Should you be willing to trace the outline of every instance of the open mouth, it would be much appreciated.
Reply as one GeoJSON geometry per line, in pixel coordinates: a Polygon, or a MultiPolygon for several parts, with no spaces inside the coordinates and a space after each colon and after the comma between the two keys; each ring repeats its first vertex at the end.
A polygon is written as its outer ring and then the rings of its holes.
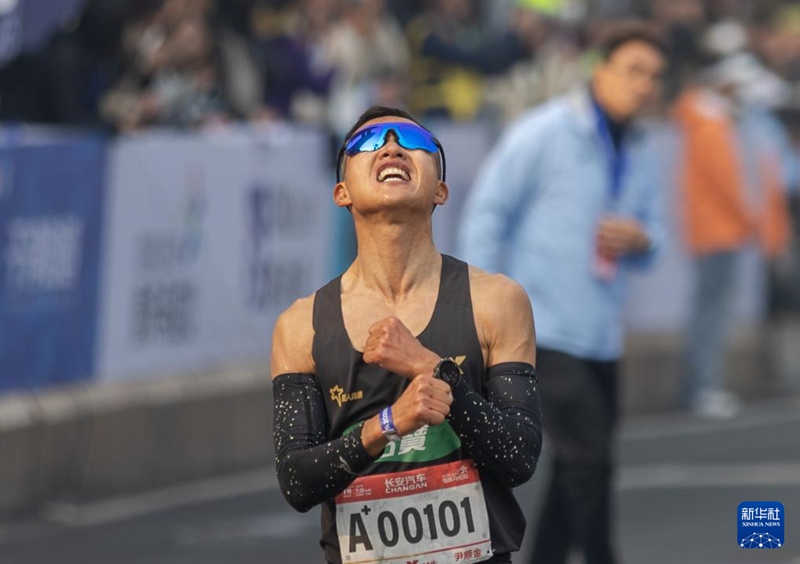
{"type": "Polygon", "coordinates": [[[408,172],[400,168],[390,166],[379,171],[377,179],[382,183],[388,181],[397,180],[407,182],[410,180],[410,176],[408,172]]]}

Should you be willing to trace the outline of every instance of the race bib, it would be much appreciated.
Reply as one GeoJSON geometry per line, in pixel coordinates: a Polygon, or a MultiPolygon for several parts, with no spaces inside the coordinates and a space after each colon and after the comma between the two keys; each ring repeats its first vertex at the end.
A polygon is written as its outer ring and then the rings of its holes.
{"type": "Polygon", "coordinates": [[[381,474],[358,478],[336,498],[336,521],[343,564],[457,564],[485,561],[492,556],[489,522],[482,486],[473,460],[449,463],[405,472],[381,474]]]}

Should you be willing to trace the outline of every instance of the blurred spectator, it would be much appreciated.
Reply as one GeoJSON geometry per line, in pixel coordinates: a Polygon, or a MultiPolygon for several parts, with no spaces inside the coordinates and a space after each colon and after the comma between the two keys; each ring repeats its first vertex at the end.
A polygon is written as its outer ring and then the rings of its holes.
{"type": "Polygon", "coordinates": [[[219,88],[219,68],[216,39],[206,18],[209,2],[188,3],[179,0],[166,0],[159,9],[134,22],[125,35],[130,50],[132,66],[114,90],[108,93],[104,99],[102,110],[104,117],[122,131],[136,129],[149,125],[162,125],[184,127],[201,125],[223,110],[219,88]]]}
{"type": "Polygon", "coordinates": [[[257,117],[263,106],[264,94],[264,82],[248,39],[232,28],[222,26],[216,29],[217,45],[218,50],[221,94],[230,117],[246,121],[257,117]]]}
{"type": "Polygon", "coordinates": [[[749,42],[747,29],[738,21],[734,20],[723,20],[707,29],[704,34],[702,41],[702,47],[705,52],[713,57],[719,57],[729,55],[743,51],[748,47],[749,42]]]}
{"type": "MultiPolygon", "coordinates": [[[[797,140],[792,138],[791,133],[793,127],[795,136],[800,134],[800,107],[790,104],[767,113],[768,120],[764,122],[773,132],[767,134],[780,148],[783,159],[783,173],[787,185],[789,214],[794,228],[787,252],[780,256],[771,264],[769,280],[767,311],[772,325],[774,341],[783,338],[780,334],[785,329],[792,331],[791,326],[800,324],[800,151],[797,140]]],[[[800,384],[800,363],[794,362],[792,366],[787,366],[785,361],[777,358],[774,371],[781,374],[786,378],[794,378],[795,385],[800,384]]],[[[770,346],[777,344],[771,341],[770,346]]]]}
{"type": "Polygon", "coordinates": [[[681,181],[686,239],[692,259],[695,284],[686,339],[686,370],[682,395],[682,404],[698,414],[713,417],[731,417],[739,411],[739,399],[724,389],[723,362],[732,314],[738,259],[750,240],[757,239],[766,257],[774,258],[786,249],[790,229],[785,190],[790,174],[782,166],[785,156],[774,132],[780,128],[764,107],[755,107],[750,89],[761,85],[752,81],[759,69],[752,55],[737,53],[724,58],[704,73],[702,83],[687,90],[678,100],[674,111],[683,137],[683,160],[681,181]]]}
{"type": "Polygon", "coordinates": [[[0,93],[3,97],[0,114],[3,119],[22,119],[26,121],[85,126],[99,126],[98,105],[103,92],[114,82],[119,73],[119,39],[125,12],[128,8],[128,0],[89,0],[71,26],[57,30],[40,53],[25,54],[11,65],[6,76],[0,77],[0,93]]]}
{"type": "Polygon", "coordinates": [[[295,2],[284,0],[273,0],[269,2],[262,0],[254,5],[251,17],[251,27],[256,57],[264,85],[264,101],[260,119],[291,119],[322,124],[327,120],[326,99],[335,73],[325,53],[325,40],[338,16],[337,3],[333,0],[299,0],[295,2]]]}
{"type": "Polygon", "coordinates": [[[150,2],[131,13],[123,34],[123,51],[127,64],[123,76],[103,99],[102,112],[105,119],[123,131],[151,125],[190,127],[223,121],[232,118],[247,118],[256,111],[261,102],[262,91],[257,69],[244,40],[232,29],[211,25],[215,2],[203,0],[166,0],[162,2],[150,2]]]}
{"type": "Polygon", "coordinates": [[[507,15],[512,18],[520,18],[520,12],[524,11],[523,17],[532,17],[534,22],[531,29],[531,40],[537,47],[531,55],[513,65],[508,71],[489,82],[486,95],[487,102],[493,116],[502,123],[506,123],[527,109],[566,92],[584,81],[590,73],[590,68],[583,56],[582,31],[576,19],[580,14],[570,13],[567,2],[563,0],[517,0],[507,15]]]}
{"type": "Polygon", "coordinates": [[[428,118],[435,117],[459,120],[471,120],[477,116],[483,105],[483,76],[501,73],[530,53],[535,45],[537,20],[530,12],[520,11],[507,32],[496,35],[488,35],[483,28],[480,2],[476,0],[430,0],[429,7],[409,23],[407,30],[412,56],[409,107],[413,114],[428,118]]]}
{"type": "Polygon", "coordinates": [[[795,84],[800,80],[800,3],[795,2],[787,5],[776,12],[768,24],[758,29],[754,37],[755,47],[764,57],[767,64],[784,78],[795,84]]]}
{"type": "Polygon", "coordinates": [[[706,15],[704,3],[697,0],[656,0],[651,4],[652,16],[655,22],[662,27],[668,46],[670,54],[670,62],[664,81],[664,98],[669,102],[673,102],[689,78],[702,62],[703,54],[700,41],[706,22],[706,15]]]}
{"type": "MultiPolygon", "coordinates": [[[[147,101],[153,103],[150,110],[154,112],[152,118],[157,124],[180,126],[188,126],[201,124],[223,110],[219,88],[220,69],[216,51],[217,46],[211,28],[203,18],[199,17],[179,22],[165,42],[157,58],[156,70],[147,101]]],[[[150,118],[145,112],[144,119],[150,118]]]]}
{"type": "Polygon", "coordinates": [[[395,107],[403,107],[409,60],[409,52],[405,37],[396,20],[385,10],[385,0],[345,0],[342,19],[331,31],[326,39],[326,50],[329,61],[335,70],[329,98],[329,122],[336,137],[341,138],[366,108],[376,105],[395,107]]]}
{"type": "Polygon", "coordinates": [[[23,42],[22,11],[18,0],[8,0],[0,4],[0,69],[8,62],[17,57],[22,50],[23,42]]]}
{"type": "Polygon", "coordinates": [[[423,11],[428,0],[387,0],[387,4],[388,10],[397,20],[402,29],[405,29],[409,22],[417,16],[423,11]]]}
{"type": "Polygon", "coordinates": [[[608,20],[635,17],[640,16],[639,9],[640,2],[636,0],[591,0],[588,2],[590,17],[594,19],[603,19],[608,20]]]}
{"type": "Polygon", "coordinates": [[[647,135],[633,121],[656,96],[665,61],[663,45],[649,27],[638,24],[611,29],[600,50],[603,57],[593,72],[590,86],[528,111],[510,125],[484,163],[465,206],[460,231],[460,257],[492,272],[502,271],[523,285],[531,299],[537,326],[537,368],[543,400],[543,423],[555,461],[539,523],[532,563],[565,564],[572,547],[581,550],[587,563],[616,563],[612,529],[612,477],[614,462],[613,440],[618,412],[617,379],[623,344],[622,314],[627,276],[632,269],[650,264],[663,240],[661,199],[653,179],[653,162],[648,156],[647,135]]]}
{"type": "Polygon", "coordinates": [[[781,86],[786,105],[800,100],[800,1],[796,0],[591,0],[188,0],[64,0],[39,20],[28,16],[52,0],[0,1],[0,119],[91,126],[109,123],[125,128],[197,122],[197,118],[159,116],[152,101],[154,89],[175,100],[192,98],[190,114],[207,113],[211,122],[228,121],[293,120],[341,129],[355,109],[371,104],[407,105],[421,116],[466,120],[487,116],[503,124],[526,109],[558,95],[586,75],[596,54],[585,48],[604,27],[620,16],[641,13],[663,28],[672,54],[664,91],[670,101],[708,53],[717,56],[740,51],[752,40],[756,52],[785,83],[781,86]],[[212,87],[201,87],[202,79],[186,80],[187,72],[153,67],[175,35],[210,45],[206,74],[212,87]],[[77,10],[81,11],[43,44],[48,30],[77,10]],[[30,21],[37,39],[27,46],[21,32],[30,21]],[[718,23],[701,42],[700,38],[710,22],[718,23]],[[188,19],[203,20],[201,25],[185,24],[188,19]],[[405,44],[398,38],[398,26],[406,36],[405,44]]]}
{"type": "Polygon", "coordinates": [[[262,110],[264,101],[264,81],[253,50],[250,38],[250,15],[256,0],[225,0],[217,3],[216,31],[219,45],[219,54],[221,65],[221,77],[222,93],[232,117],[246,121],[257,117],[262,110]]]}
{"type": "Polygon", "coordinates": [[[40,89],[36,83],[39,74],[36,62],[29,56],[21,55],[23,44],[22,12],[19,1],[11,0],[0,5],[0,120],[32,120],[37,118],[37,112],[40,107],[39,98],[36,94],[40,89]]]}
{"type": "Polygon", "coordinates": [[[257,0],[224,0],[217,3],[216,17],[220,26],[230,30],[241,37],[248,37],[250,33],[250,17],[254,6],[257,0]]]}

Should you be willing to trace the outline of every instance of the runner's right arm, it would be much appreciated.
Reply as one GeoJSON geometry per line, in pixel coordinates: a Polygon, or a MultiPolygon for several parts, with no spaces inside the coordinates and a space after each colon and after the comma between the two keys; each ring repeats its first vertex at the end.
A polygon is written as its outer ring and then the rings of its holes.
{"type": "Polygon", "coordinates": [[[355,474],[365,470],[374,458],[367,450],[361,439],[362,424],[356,427],[342,437],[331,441],[327,441],[327,421],[322,394],[314,375],[316,369],[312,354],[313,332],[312,320],[313,296],[297,301],[278,318],[274,331],[271,361],[274,404],[274,437],[278,478],[282,492],[294,509],[304,512],[341,492],[355,479],[355,474]]]}
{"type": "Polygon", "coordinates": [[[362,423],[338,439],[327,441],[327,422],[323,404],[323,396],[313,374],[295,373],[283,373],[273,379],[274,407],[274,436],[278,478],[283,495],[294,509],[304,512],[321,503],[336,496],[354,480],[357,474],[364,471],[374,459],[367,451],[362,442],[362,423]]]}

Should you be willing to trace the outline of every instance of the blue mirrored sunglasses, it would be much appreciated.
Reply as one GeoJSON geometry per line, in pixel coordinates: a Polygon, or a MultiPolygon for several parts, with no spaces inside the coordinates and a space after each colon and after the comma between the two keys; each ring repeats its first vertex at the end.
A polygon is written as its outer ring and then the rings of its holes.
{"type": "Polygon", "coordinates": [[[430,153],[438,153],[441,166],[441,180],[445,180],[446,166],[444,152],[440,142],[427,130],[413,123],[397,122],[388,122],[368,126],[356,132],[350,139],[345,142],[339,152],[337,160],[337,183],[341,181],[341,177],[345,155],[350,156],[363,152],[373,152],[386,145],[388,132],[392,131],[395,135],[399,145],[410,150],[424,150],[430,153]]]}

